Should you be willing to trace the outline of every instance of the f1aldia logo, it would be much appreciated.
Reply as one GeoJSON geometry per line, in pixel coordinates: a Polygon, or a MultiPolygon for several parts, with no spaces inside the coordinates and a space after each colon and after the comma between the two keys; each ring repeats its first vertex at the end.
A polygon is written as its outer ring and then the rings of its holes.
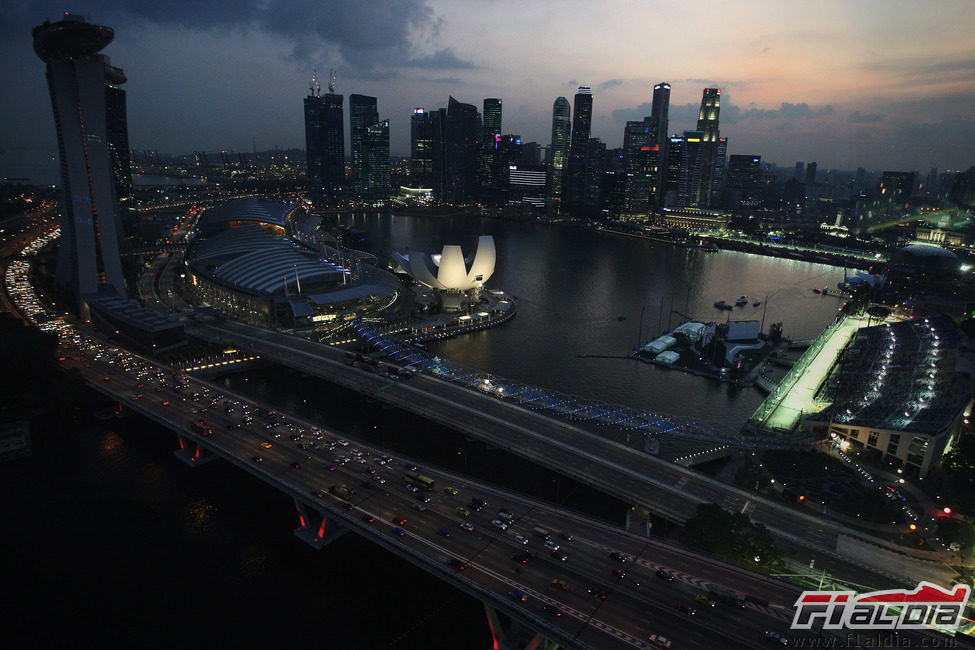
{"type": "Polygon", "coordinates": [[[959,624],[971,589],[968,585],[958,584],[950,590],[946,590],[932,583],[921,581],[913,591],[893,590],[868,592],[858,595],[851,591],[804,591],[795,603],[796,612],[791,625],[791,629],[811,629],[816,622],[826,629],[878,630],[938,628],[956,629],[959,624]]]}

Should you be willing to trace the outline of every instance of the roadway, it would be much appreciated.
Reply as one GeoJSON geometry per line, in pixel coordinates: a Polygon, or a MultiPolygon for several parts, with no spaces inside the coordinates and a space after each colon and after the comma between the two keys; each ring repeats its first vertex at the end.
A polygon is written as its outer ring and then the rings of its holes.
{"type": "Polygon", "coordinates": [[[245,397],[192,378],[179,388],[170,369],[91,340],[62,348],[63,367],[77,369],[91,385],[128,407],[178,432],[185,443],[195,444],[249,472],[315,510],[324,513],[327,520],[379,544],[527,624],[567,647],[618,648],[646,647],[645,640],[652,632],[680,642],[680,647],[753,648],[767,628],[786,634],[798,588],[655,540],[649,540],[605,524],[408,458],[389,459],[384,450],[350,439],[343,445],[338,434],[315,430],[315,424],[278,413],[270,424],[245,397]],[[702,606],[693,600],[715,584],[772,604],[768,606],[749,603],[743,610],[730,605],[702,606]],[[436,480],[435,490],[411,492],[403,479],[409,465],[436,480]],[[537,526],[550,530],[566,559],[555,558],[534,530],[537,526]],[[512,525],[503,532],[491,523],[502,509],[516,515],[512,525]],[[333,483],[356,489],[347,503],[327,491],[333,483]],[[528,600],[515,602],[507,594],[512,588],[525,592],[528,600]],[[538,554],[524,565],[512,558],[526,552],[538,554]],[[488,502],[480,512],[470,507],[472,496],[488,502]],[[565,592],[551,584],[554,578],[565,580],[571,588],[565,592]],[[632,559],[621,565],[609,556],[617,551],[632,559]],[[693,616],[676,609],[682,602],[697,610],[693,616]],[[657,578],[656,570],[670,571],[674,581],[657,578]],[[615,567],[627,572],[622,580],[609,572],[615,567]],[[213,434],[203,435],[196,428],[202,422],[213,434]],[[590,589],[605,592],[606,600],[590,595],[590,589]],[[545,611],[544,605],[557,607],[561,616],[545,611]],[[242,425],[245,409],[251,415],[251,424],[242,425]],[[467,564],[458,571],[450,560],[467,564]],[[557,535],[571,532],[571,542],[557,535]],[[402,517],[408,521],[398,526],[393,520],[402,517]],[[526,545],[515,540],[515,535],[523,535],[526,545]],[[457,507],[472,509],[465,517],[457,507]]]}
{"type": "MultiPolygon", "coordinates": [[[[230,321],[220,321],[204,324],[187,324],[188,331],[207,338],[230,342],[268,360],[349,388],[376,399],[433,420],[535,462],[681,525],[694,515],[698,504],[715,502],[731,512],[746,512],[754,522],[765,525],[772,533],[789,542],[844,562],[837,550],[841,534],[874,543],[879,541],[864,533],[756,496],[685,468],[616,443],[564,422],[423,373],[408,379],[391,379],[385,374],[347,365],[347,353],[315,342],[230,321]]],[[[857,575],[862,583],[892,586],[891,577],[901,571],[899,582],[912,583],[918,579],[916,563],[904,568],[892,566],[887,558],[879,558],[877,567],[859,567],[877,573],[872,580],[857,575]]],[[[920,576],[937,583],[945,583],[945,566],[930,562],[930,575],[920,576]]]]}

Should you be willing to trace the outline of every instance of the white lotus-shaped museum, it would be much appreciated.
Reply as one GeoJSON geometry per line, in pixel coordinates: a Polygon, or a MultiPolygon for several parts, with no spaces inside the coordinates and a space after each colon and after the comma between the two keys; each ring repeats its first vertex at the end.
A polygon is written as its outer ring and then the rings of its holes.
{"type": "Polygon", "coordinates": [[[493,236],[479,236],[473,261],[469,262],[464,258],[461,245],[445,245],[439,255],[430,255],[426,253],[415,251],[403,253],[393,253],[393,257],[403,270],[415,280],[432,288],[444,290],[467,290],[482,287],[494,272],[496,260],[496,251],[493,236]]]}

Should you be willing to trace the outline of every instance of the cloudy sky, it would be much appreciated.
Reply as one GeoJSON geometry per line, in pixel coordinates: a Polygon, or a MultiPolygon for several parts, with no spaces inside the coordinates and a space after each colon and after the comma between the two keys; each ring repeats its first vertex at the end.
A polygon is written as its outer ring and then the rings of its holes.
{"type": "MultiPolygon", "coordinates": [[[[480,106],[484,97],[503,98],[503,131],[546,146],[550,141],[552,102],[560,95],[571,99],[579,84],[593,87],[593,134],[611,147],[621,146],[624,121],[649,115],[653,83],[671,82],[670,131],[693,128],[704,87],[722,88],[721,134],[729,138],[729,154],[760,154],[764,161],[790,167],[796,160],[816,161],[820,168],[890,170],[966,169],[975,163],[975,55],[971,34],[975,21],[975,3],[970,0],[740,0],[718,3],[653,0],[272,0],[75,0],[69,10],[115,30],[115,40],[104,51],[126,74],[131,148],[174,153],[304,147],[302,102],[315,69],[325,86],[330,69],[336,69],[338,93],[376,95],[381,117],[390,121],[392,154],[409,155],[409,116],[416,105],[430,109],[445,106],[449,96],[480,106]]],[[[0,7],[0,82],[5,91],[0,102],[0,176],[38,177],[55,168],[56,140],[42,63],[32,51],[31,28],[46,19],[59,20],[66,6],[43,0],[4,0],[0,7]]]]}

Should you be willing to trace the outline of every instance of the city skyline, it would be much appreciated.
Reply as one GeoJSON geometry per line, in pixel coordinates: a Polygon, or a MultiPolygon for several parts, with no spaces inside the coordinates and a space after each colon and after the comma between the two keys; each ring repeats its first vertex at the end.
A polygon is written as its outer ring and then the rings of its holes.
{"type": "MultiPolygon", "coordinates": [[[[446,108],[449,95],[479,107],[485,97],[498,97],[506,104],[502,131],[549,146],[553,100],[572,96],[579,85],[593,88],[592,134],[611,148],[622,144],[625,122],[649,116],[653,84],[665,81],[672,85],[669,132],[695,128],[703,87],[722,88],[721,134],[729,138],[728,154],[761,155],[764,161],[788,167],[797,160],[818,161],[820,169],[964,170],[972,164],[969,144],[975,136],[975,81],[964,27],[975,22],[975,6],[959,2],[940,5],[937,17],[918,2],[881,12],[879,3],[828,3],[814,8],[788,4],[772,18],[759,3],[739,3],[701,17],[669,4],[638,7],[616,1],[597,8],[579,3],[563,3],[556,15],[535,5],[519,6],[403,0],[379,7],[316,3],[278,11],[275,3],[227,8],[173,2],[158,11],[147,6],[81,2],[70,10],[116,30],[116,40],[104,53],[124,63],[128,81],[130,147],[167,152],[303,148],[304,140],[302,102],[315,69],[320,77],[337,70],[337,93],[377,96],[381,119],[390,121],[391,154],[408,157],[411,110],[446,108]]],[[[55,176],[57,148],[39,62],[30,49],[30,28],[63,15],[61,5],[17,2],[5,7],[3,50],[9,63],[4,70],[6,88],[17,87],[0,111],[0,175],[33,177],[45,169],[55,176]]]]}

